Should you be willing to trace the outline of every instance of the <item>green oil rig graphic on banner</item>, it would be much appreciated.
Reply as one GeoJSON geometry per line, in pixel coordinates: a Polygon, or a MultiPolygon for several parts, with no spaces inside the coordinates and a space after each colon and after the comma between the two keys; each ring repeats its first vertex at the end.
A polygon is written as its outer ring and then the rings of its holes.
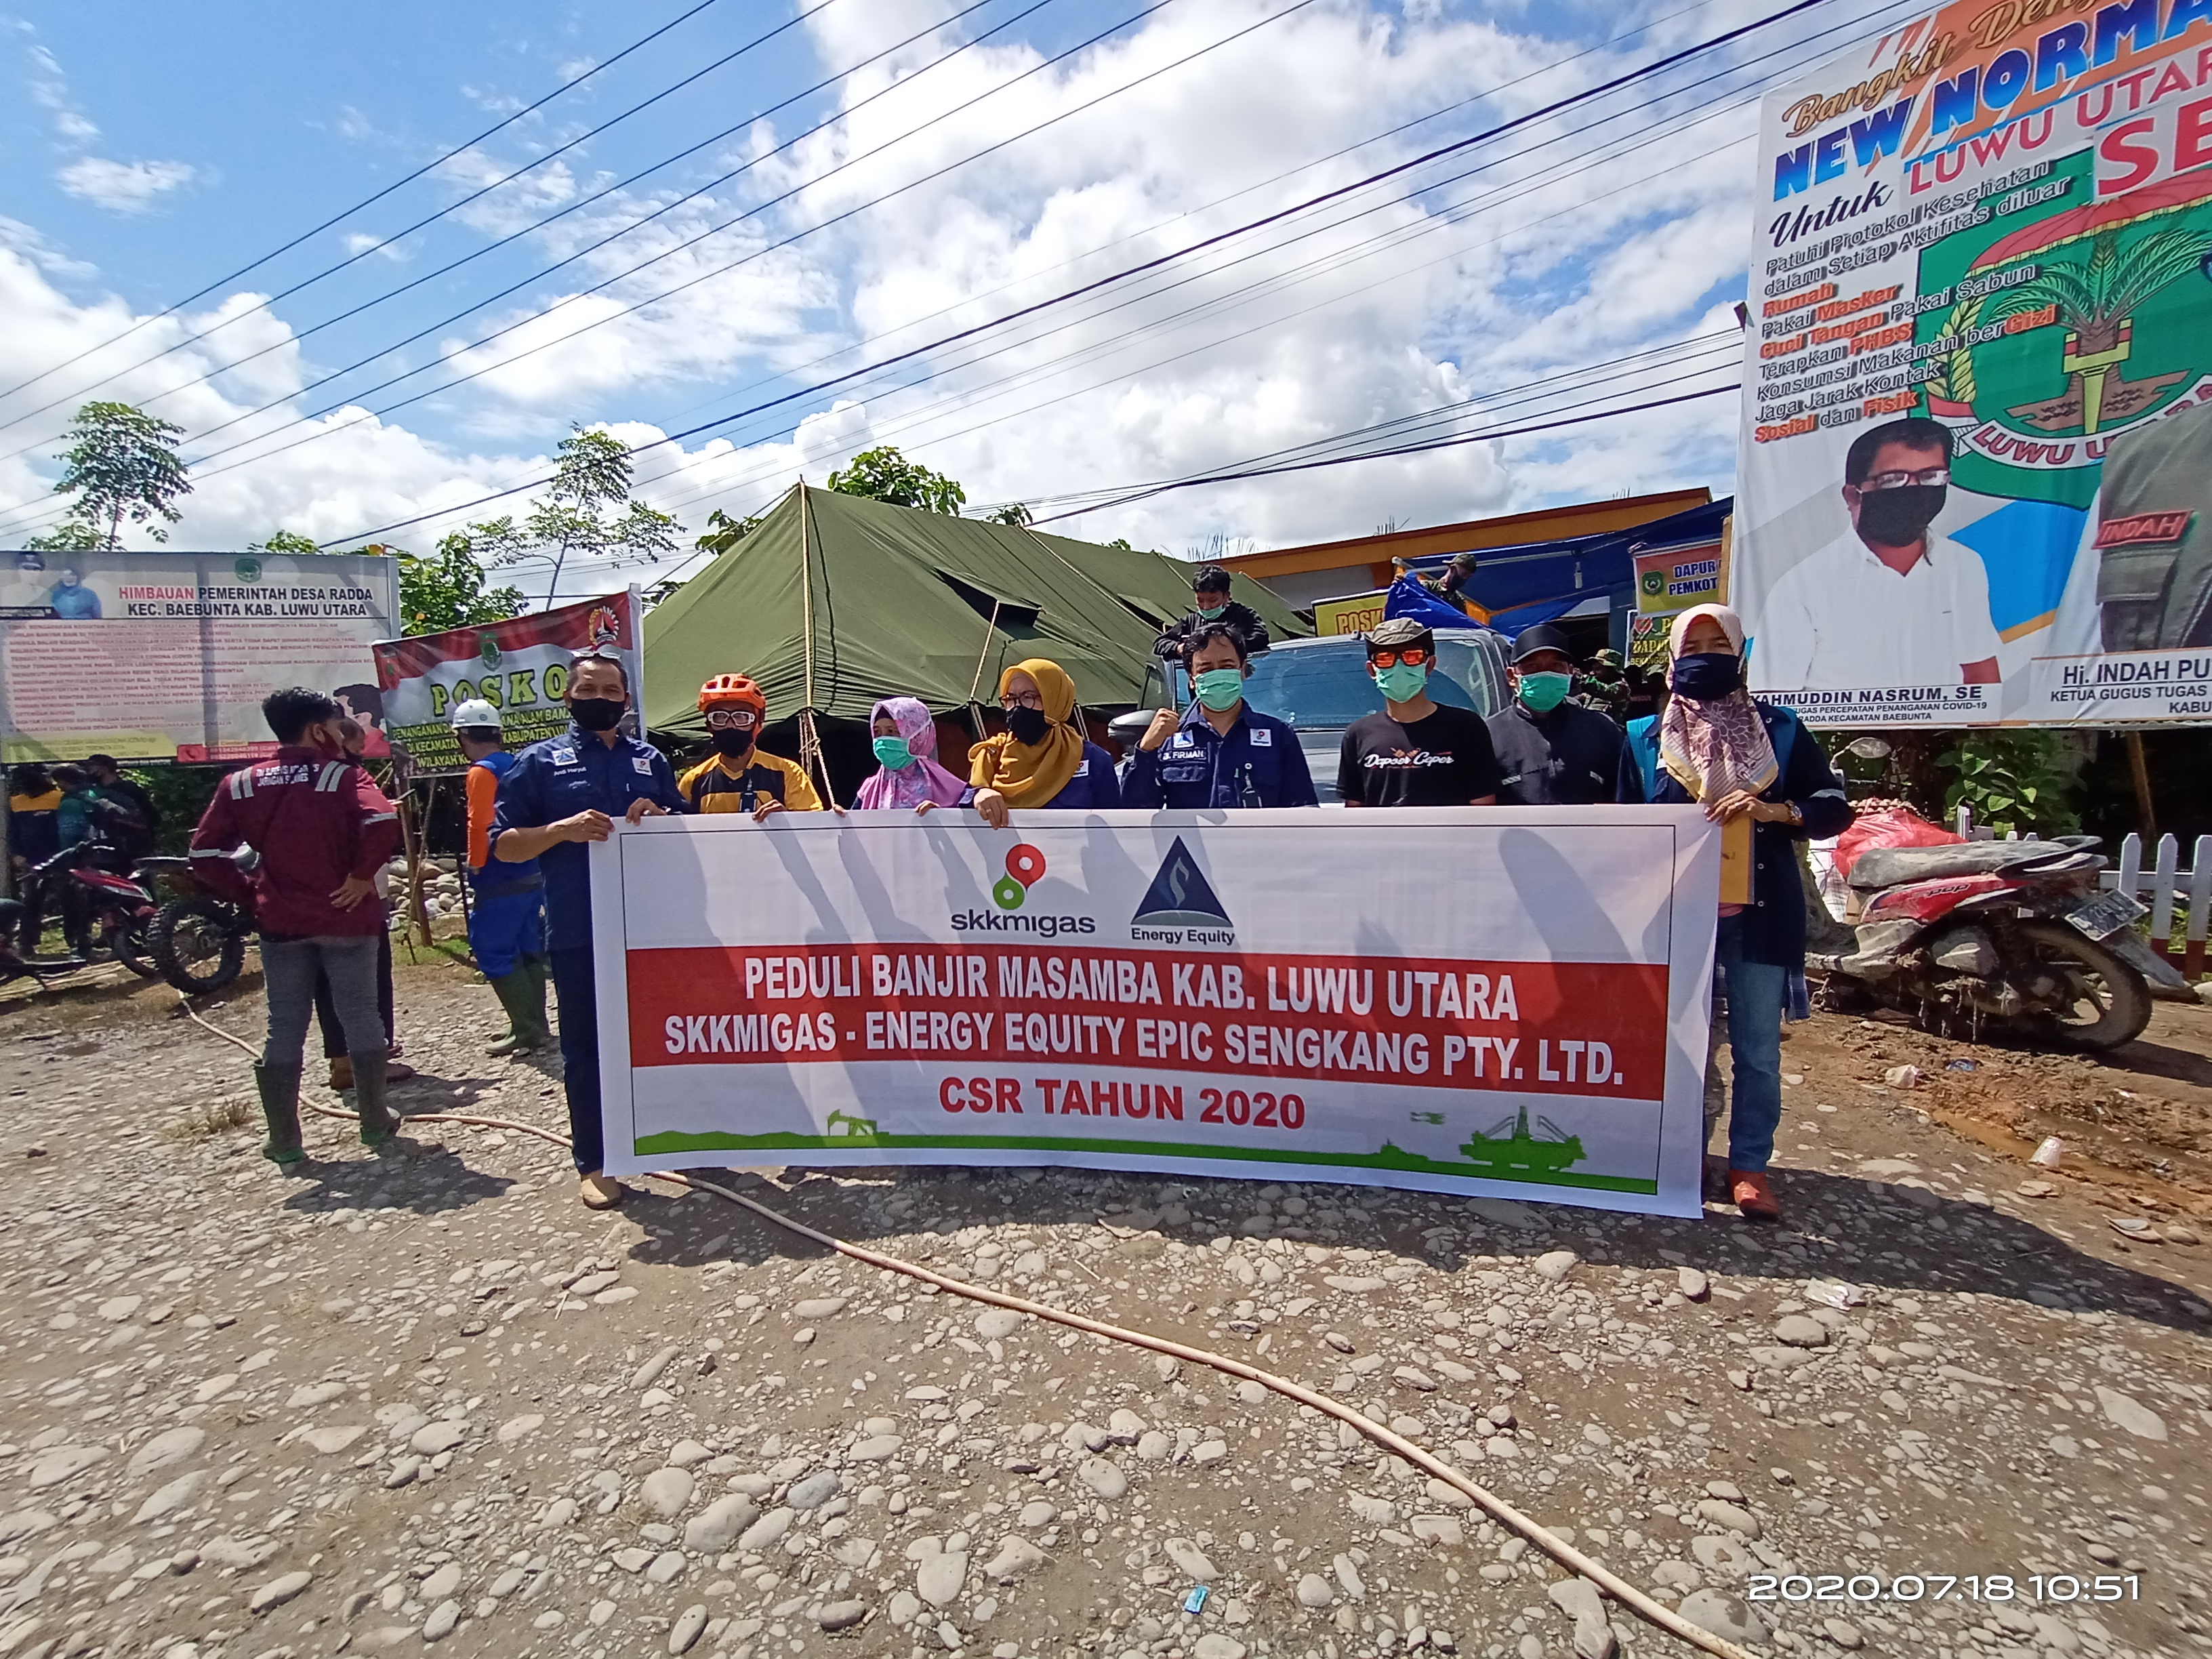
{"type": "Polygon", "coordinates": [[[1466,1159],[1495,1178],[1525,1180],[1550,1176],[1580,1163],[1586,1154],[1579,1137],[1567,1133],[1547,1116],[1539,1116],[1533,1133],[1525,1102],[1513,1116],[1501,1120],[1486,1133],[1477,1133],[1459,1148],[1466,1159]]]}

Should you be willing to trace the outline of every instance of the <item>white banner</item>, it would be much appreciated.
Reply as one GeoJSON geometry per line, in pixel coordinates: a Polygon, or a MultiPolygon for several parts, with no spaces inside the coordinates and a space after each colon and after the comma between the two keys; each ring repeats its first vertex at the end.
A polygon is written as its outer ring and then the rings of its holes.
{"type": "Polygon", "coordinates": [[[1527,1198],[1687,1216],[1700,1212],[1702,1088],[1718,879],[1718,836],[1694,808],[1042,814],[996,833],[963,816],[669,817],[625,828],[591,849],[608,1171],[719,1164],[1071,1165],[1267,1180],[1311,1180],[1527,1198]]]}

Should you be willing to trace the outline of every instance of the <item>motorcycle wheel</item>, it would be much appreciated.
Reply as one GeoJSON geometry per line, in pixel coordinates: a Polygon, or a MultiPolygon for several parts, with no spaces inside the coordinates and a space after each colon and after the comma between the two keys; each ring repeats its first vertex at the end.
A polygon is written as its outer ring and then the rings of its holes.
{"type": "Polygon", "coordinates": [[[149,945],[161,976],[174,988],[191,995],[210,993],[229,985],[242,970],[246,943],[233,906],[205,894],[178,899],[161,908],[149,928],[149,945]]]}
{"type": "Polygon", "coordinates": [[[151,953],[148,934],[150,923],[132,919],[120,925],[112,936],[112,947],[115,959],[135,975],[146,979],[159,977],[161,971],[151,953]]]}
{"type": "Polygon", "coordinates": [[[2139,973],[2110,951],[2063,922],[2026,919],[2017,925],[2017,936],[2032,953],[2034,969],[2055,975],[2071,985],[2075,995],[2071,1006],[2041,1020],[2042,1031],[2068,1048],[2093,1051],[2108,1050],[2136,1039],[2146,1026],[2152,1012],[2149,990],[2139,973]]]}

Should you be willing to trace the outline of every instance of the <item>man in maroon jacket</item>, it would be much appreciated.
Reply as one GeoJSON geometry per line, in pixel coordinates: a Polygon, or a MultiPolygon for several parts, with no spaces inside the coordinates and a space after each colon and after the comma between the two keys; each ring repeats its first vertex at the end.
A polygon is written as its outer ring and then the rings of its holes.
{"type": "Polygon", "coordinates": [[[262,712],[280,746],[273,759],[231,774],[219,787],[191,841],[193,872],[210,886],[250,908],[262,933],[261,955],[268,1006],[268,1035],[256,1078],[270,1136],[264,1155],[287,1168],[306,1160],[298,1110],[304,1046],[319,972],[328,978],[352,1062],[362,1143],[374,1147],[392,1140],[399,1125],[387,1105],[387,1036],[378,1004],[378,952],[386,921],[373,879],[400,838],[394,807],[361,767],[348,759],[337,727],[343,713],[328,696],[294,687],[264,699],[262,712]],[[255,848],[262,862],[249,878],[228,856],[241,842],[255,848]]]}

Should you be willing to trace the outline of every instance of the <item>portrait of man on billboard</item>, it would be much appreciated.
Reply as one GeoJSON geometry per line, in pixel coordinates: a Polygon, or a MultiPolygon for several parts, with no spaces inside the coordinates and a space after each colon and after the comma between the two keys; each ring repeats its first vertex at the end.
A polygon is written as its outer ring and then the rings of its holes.
{"type": "Polygon", "coordinates": [[[1795,565],[1777,581],[1761,614],[1753,670],[1759,685],[1776,689],[1917,687],[1997,682],[1999,636],[1991,618],[1986,569],[1978,553],[1931,530],[1946,501],[1953,452],[1952,433],[1936,420],[1910,416],[1873,427],[1854,440],[1847,453],[1838,498],[1847,520],[1834,539],[1795,565]]]}

